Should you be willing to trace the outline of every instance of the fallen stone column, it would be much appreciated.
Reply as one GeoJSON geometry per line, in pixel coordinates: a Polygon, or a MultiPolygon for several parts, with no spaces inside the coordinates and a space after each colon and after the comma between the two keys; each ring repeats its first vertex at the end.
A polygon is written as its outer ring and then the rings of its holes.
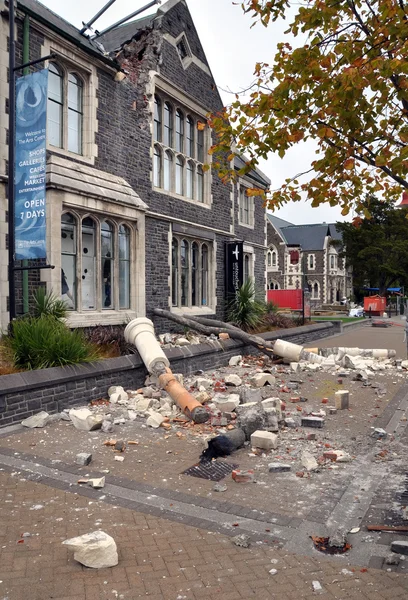
{"type": "Polygon", "coordinates": [[[321,363],[324,361],[324,357],[319,355],[318,353],[315,353],[308,350],[299,345],[283,340],[278,339],[275,343],[273,349],[274,354],[283,358],[291,362],[296,362],[305,361],[313,363],[321,363]]]}
{"type": "Polygon", "coordinates": [[[379,359],[383,359],[394,358],[396,355],[396,350],[392,349],[362,349],[355,347],[351,348],[343,347],[333,347],[329,348],[308,348],[304,350],[318,355],[326,357],[333,355],[342,357],[346,355],[354,357],[359,357],[357,356],[379,359]]]}
{"type": "Polygon", "coordinates": [[[156,339],[154,332],[153,322],[146,318],[138,318],[131,321],[125,329],[124,335],[127,342],[135,345],[149,373],[157,377],[160,385],[171,397],[187,417],[198,423],[203,423],[209,419],[209,413],[177,380],[169,368],[169,361],[156,339]]]}

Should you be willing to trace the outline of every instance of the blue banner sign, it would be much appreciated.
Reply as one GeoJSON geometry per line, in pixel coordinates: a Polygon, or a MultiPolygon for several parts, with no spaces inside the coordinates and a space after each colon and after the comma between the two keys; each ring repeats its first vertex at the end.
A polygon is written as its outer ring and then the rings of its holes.
{"type": "Polygon", "coordinates": [[[46,258],[46,119],[48,70],[46,69],[16,79],[16,130],[15,153],[15,256],[16,260],[46,258]]]}

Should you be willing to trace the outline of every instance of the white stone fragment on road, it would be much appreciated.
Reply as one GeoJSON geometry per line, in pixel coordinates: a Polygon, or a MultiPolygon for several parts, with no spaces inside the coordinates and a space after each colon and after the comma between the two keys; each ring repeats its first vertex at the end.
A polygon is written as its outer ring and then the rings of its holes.
{"type": "Polygon", "coordinates": [[[85,408],[81,408],[79,409],[72,409],[69,411],[69,415],[73,424],[76,429],[84,431],[92,431],[101,428],[103,420],[103,415],[94,415],[89,409],[85,408]]]}
{"type": "Polygon", "coordinates": [[[92,454],[88,453],[80,453],[76,455],[76,464],[83,466],[85,466],[91,463],[92,459],[92,454]]]}
{"type": "Polygon", "coordinates": [[[213,397],[213,402],[217,410],[224,412],[231,412],[235,410],[240,404],[240,398],[239,394],[231,394],[227,395],[218,393],[213,397]]]}
{"type": "Polygon", "coordinates": [[[238,387],[242,385],[242,380],[238,375],[234,374],[230,374],[226,376],[224,380],[226,385],[238,387]]]}
{"type": "Polygon", "coordinates": [[[115,461],[120,462],[124,462],[124,457],[122,456],[115,456],[114,459],[115,461]]]}
{"type": "Polygon", "coordinates": [[[291,471],[291,465],[277,462],[273,463],[269,463],[268,465],[268,469],[270,473],[288,472],[291,471]]]}
{"type": "Polygon", "coordinates": [[[250,546],[250,539],[248,535],[242,534],[232,537],[232,542],[237,546],[247,548],[250,546]]]}
{"type": "Polygon", "coordinates": [[[321,582],[314,580],[316,581],[312,581],[312,587],[314,592],[322,591],[323,589],[320,583],[321,582]]]}
{"type": "Polygon", "coordinates": [[[335,393],[335,408],[338,410],[348,410],[349,406],[349,391],[347,390],[340,390],[336,392],[335,393]]]}
{"type": "MultiPolygon", "coordinates": [[[[232,356],[229,361],[229,366],[238,366],[239,364],[242,360],[242,355],[234,355],[236,356],[232,356]]],[[[408,364],[408,361],[406,361],[407,362],[408,364]]]]}
{"type": "Polygon", "coordinates": [[[28,428],[41,428],[47,425],[50,419],[50,414],[44,411],[42,411],[34,415],[25,419],[21,422],[21,425],[28,428]]]}
{"type": "Polygon", "coordinates": [[[199,377],[194,381],[193,386],[198,389],[203,388],[206,390],[212,387],[212,381],[207,378],[203,377],[199,377]]]}
{"type": "Polygon", "coordinates": [[[88,483],[94,488],[96,489],[100,489],[104,487],[105,485],[105,476],[98,478],[89,479],[88,483]]]}
{"type": "Polygon", "coordinates": [[[290,368],[292,372],[297,372],[299,370],[299,366],[300,366],[298,362],[291,362],[290,364],[290,368]]]}
{"type": "Polygon", "coordinates": [[[308,471],[312,471],[318,468],[318,464],[315,458],[311,453],[306,450],[302,452],[301,457],[301,463],[304,468],[308,471]]]}
{"type": "Polygon", "coordinates": [[[275,449],[278,447],[278,436],[275,434],[268,431],[258,430],[251,434],[251,446],[254,447],[266,450],[275,449]]]}
{"type": "Polygon", "coordinates": [[[165,421],[165,417],[160,414],[160,413],[152,411],[151,412],[150,410],[148,419],[146,421],[146,425],[153,428],[159,428],[161,424],[165,421]]]}
{"type": "Polygon", "coordinates": [[[278,573],[277,569],[272,568],[272,569],[269,570],[269,574],[272,575],[272,576],[277,574],[278,573]]]}
{"type": "Polygon", "coordinates": [[[276,380],[274,376],[273,376],[269,373],[257,373],[253,376],[252,376],[250,381],[253,386],[258,387],[258,388],[263,387],[266,385],[271,385],[271,386],[275,385],[276,380]]]}
{"type": "Polygon", "coordinates": [[[94,531],[94,532],[66,540],[61,543],[69,549],[74,551],[74,559],[85,566],[92,568],[106,568],[118,565],[118,556],[116,543],[112,537],[102,531],[94,531]]]}

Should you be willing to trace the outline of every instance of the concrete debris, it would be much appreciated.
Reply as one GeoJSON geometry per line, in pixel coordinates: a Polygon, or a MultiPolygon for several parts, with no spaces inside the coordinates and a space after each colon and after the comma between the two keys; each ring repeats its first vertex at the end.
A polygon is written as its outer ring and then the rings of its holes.
{"type": "Polygon", "coordinates": [[[274,386],[276,381],[275,377],[273,376],[269,373],[256,373],[251,379],[251,384],[258,388],[264,387],[266,385],[274,386]]]}
{"type": "Polygon", "coordinates": [[[398,566],[400,563],[400,559],[399,557],[394,555],[389,555],[391,556],[386,557],[384,561],[385,564],[387,565],[394,566],[398,566]]]}
{"type": "Polygon", "coordinates": [[[213,491],[221,493],[227,491],[227,485],[220,483],[215,483],[213,487],[213,491]]]}
{"type": "Polygon", "coordinates": [[[200,388],[204,388],[206,390],[208,390],[212,385],[212,381],[206,378],[203,377],[199,377],[194,381],[193,386],[202,391],[204,391],[200,388]]]}
{"type": "Polygon", "coordinates": [[[105,476],[98,478],[89,479],[88,482],[94,489],[100,489],[104,487],[105,485],[105,476]]]}
{"type": "Polygon", "coordinates": [[[338,410],[347,410],[349,407],[349,391],[347,390],[340,390],[336,392],[335,393],[335,408],[338,410]]]}
{"type": "Polygon", "coordinates": [[[272,449],[276,449],[278,446],[278,436],[273,433],[267,431],[257,430],[251,436],[251,443],[252,447],[260,448],[267,451],[272,449]]]}
{"type": "Polygon", "coordinates": [[[272,568],[272,569],[269,570],[269,574],[273,576],[277,574],[278,573],[277,569],[272,568]]]}
{"type": "Polygon", "coordinates": [[[84,431],[92,431],[101,428],[103,420],[104,420],[102,415],[96,415],[86,408],[82,408],[78,409],[72,409],[69,411],[69,415],[73,424],[76,429],[84,431]]]}
{"type": "Polygon", "coordinates": [[[391,542],[391,551],[400,554],[404,555],[408,555],[408,541],[398,540],[391,542]]]}
{"type": "Polygon", "coordinates": [[[115,461],[120,462],[124,462],[124,460],[125,460],[123,456],[116,455],[114,458],[115,461]]]}
{"type": "Polygon", "coordinates": [[[302,415],[301,419],[301,423],[302,427],[307,427],[322,428],[324,425],[324,418],[311,416],[303,417],[302,415]]]}
{"type": "Polygon", "coordinates": [[[150,411],[149,416],[146,422],[146,425],[153,428],[159,428],[164,421],[165,421],[165,417],[163,416],[159,413],[158,412],[150,411]]]}
{"type": "Polygon", "coordinates": [[[255,481],[255,475],[253,470],[246,470],[236,469],[232,471],[232,478],[235,482],[240,483],[251,483],[255,481]]]}
{"type": "Polygon", "coordinates": [[[238,387],[242,385],[242,380],[238,375],[234,374],[230,374],[225,377],[225,384],[229,386],[233,386],[238,387]]]}
{"type": "Polygon", "coordinates": [[[244,430],[247,440],[250,440],[251,435],[258,430],[268,430],[268,415],[261,403],[250,403],[238,406],[236,409],[238,416],[238,420],[240,427],[244,430]]]}
{"type": "Polygon", "coordinates": [[[313,581],[312,582],[312,588],[314,592],[318,592],[323,591],[323,589],[319,581],[315,580],[313,581]]]}
{"type": "Polygon", "coordinates": [[[83,466],[89,465],[91,463],[92,459],[92,454],[88,453],[80,453],[76,455],[76,464],[83,466]]]}
{"type": "Polygon", "coordinates": [[[190,345],[190,341],[186,338],[180,337],[182,338],[178,338],[175,343],[176,346],[185,346],[190,345]]]}
{"type": "Polygon", "coordinates": [[[386,438],[387,437],[387,433],[384,429],[380,428],[374,428],[373,432],[371,434],[372,437],[378,440],[381,440],[386,438]]]}
{"type": "Polygon", "coordinates": [[[231,394],[227,395],[220,393],[216,393],[213,399],[214,404],[216,409],[222,412],[231,412],[235,410],[240,404],[240,398],[238,394],[231,394]]]}
{"type": "Polygon", "coordinates": [[[231,538],[232,542],[237,546],[245,548],[249,548],[250,544],[250,539],[248,535],[242,534],[238,535],[231,538]]]}
{"type": "Polygon", "coordinates": [[[66,540],[61,543],[74,552],[74,559],[85,566],[92,568],[106,568],[118,565],[118,556],[116,543],[112,537],[102,531],[94,531],[94,532],[66,540]]]}
{"type": "Polygon", "coordinates": [[[110,433],[114,431],[114,426],[112,422],[112,421],[105,419],[102,422],[101,429],[103,433],[110,433]]]}
{"type": "Polygon", "coordinates": [[[231,357],[229,361],[229,366],[230,366],[234,367],[239,365],[241,362],[243,357],[241,356],[243,355],[236,355],[232,357],[231,357]]]}
{"type": "Polygon", "coordinates": [[[47,425],[50,420],[50,416],[46,411],[42,411],[34,415],[25,419],[21,422],[21,425],[28,428],[41,428],[47,425]]]}
{"type": "Polygon", "coordinates": [[[269,463],[268,465],[268,469],[270,473],[284,472],[288,472],[291,471],[291,465],[286,464],[282,463],[276,463],[269,463]]]}
{"type": "Polygon", "coordinates": [[[311,453],[306,450],[302,452],[301,457],[301,463],[304,468],[308,471],[312,471],[317,469],[318,468],[318,464],[315,458],[311,453]]]}

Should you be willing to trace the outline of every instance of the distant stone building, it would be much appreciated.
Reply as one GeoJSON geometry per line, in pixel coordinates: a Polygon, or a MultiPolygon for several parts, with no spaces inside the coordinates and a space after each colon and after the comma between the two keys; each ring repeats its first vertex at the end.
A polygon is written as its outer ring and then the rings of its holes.
{"type": "Polygon", "coordinates": [[[348,297],[352,294],[352,275],[350,270],[345,267],[345,259],[339,256],[341,245],[341,235],[334,224],[327,224],[295,225],[268,213],[267,218],[267,241],[268,245],[266,266],[267,274],[267,289],[287,289],[308,288],[311,293],[312,304],[317,307],[323,304],[335,304],[348,297]]]}

